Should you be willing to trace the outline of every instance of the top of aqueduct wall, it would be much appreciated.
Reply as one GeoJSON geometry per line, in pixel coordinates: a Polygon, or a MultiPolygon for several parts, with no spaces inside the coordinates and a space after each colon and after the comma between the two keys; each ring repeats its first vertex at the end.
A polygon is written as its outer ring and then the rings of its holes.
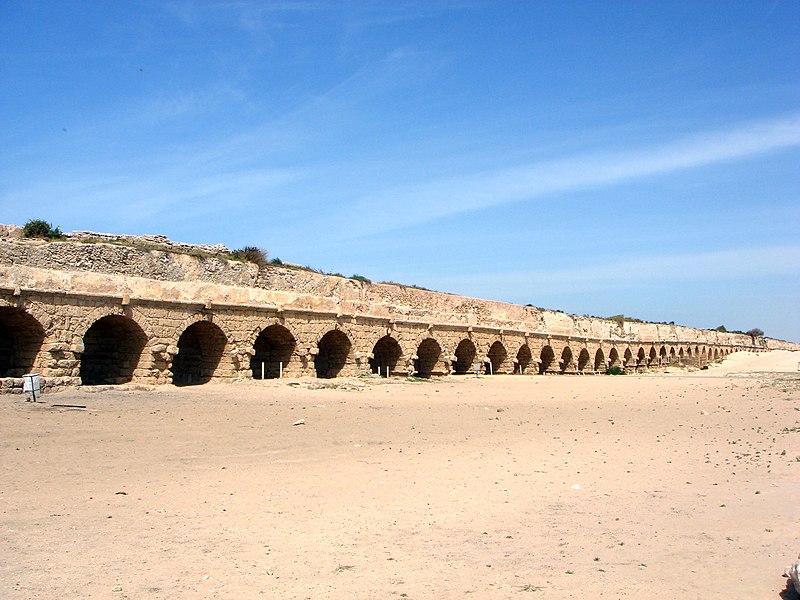
{"type": "Polygon", "coordinates": [[[391,283],[372,283],[290,267],[273,265],[262,266],[230,259],[227,247],[176,243],[162,236],[136,236],[73,232],[64,241],[22,240],[19,226],[0,225],[0,287],[31,290],[136,298],[141,300],[164,301],[246,307],[269,306],[289,310],[372,316],[408,322],[480,327],[526,332],[532,334],[637,342],[669,341],[738,346],[760,345],[772,349],[800,349],[800,345],[769,338],[754,339],[748,335],[684,327],[679,325],[626,321],[621,325],[615,320],[572,315],[557,311],[437,292],[391,283]]]}

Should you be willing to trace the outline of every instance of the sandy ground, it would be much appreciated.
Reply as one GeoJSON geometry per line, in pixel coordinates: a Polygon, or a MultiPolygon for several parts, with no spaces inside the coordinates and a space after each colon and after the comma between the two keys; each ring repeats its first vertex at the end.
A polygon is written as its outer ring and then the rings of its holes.
{"type": "Polygon", "coordinates": [[[0,396],[0,598],[349,598],[792,598],[782,572],[800,549],[800,353],[776,352],[765,355],[737,354],[707,371],[637,376],[510,376],[453,378],[432,382],[387,382],[383,380],[275,381],[182,388],[73,390],[44,396],[42,404],[26,403],[21,396],[0,396]],[[59,407],[55,404],[86,405],[85,409],[59,407]]]}

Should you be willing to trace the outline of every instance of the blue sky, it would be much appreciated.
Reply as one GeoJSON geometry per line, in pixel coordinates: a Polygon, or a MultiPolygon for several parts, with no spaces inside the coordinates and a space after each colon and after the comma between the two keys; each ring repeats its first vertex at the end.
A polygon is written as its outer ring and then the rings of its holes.
{"type": "Polygon", "coordinates": [[[800,341],[800,4],[794,0],[699,2],[487,2],[466,0],[450,2],[0,2],[0,222],[20,224],[41,217],[66,230],[162,234],[185,242],[262,246],[274,257],[335,272],[419,285],[443,291],[602,316],[618,314],[701,327],[760,328],[773,337],[800,341]]]}

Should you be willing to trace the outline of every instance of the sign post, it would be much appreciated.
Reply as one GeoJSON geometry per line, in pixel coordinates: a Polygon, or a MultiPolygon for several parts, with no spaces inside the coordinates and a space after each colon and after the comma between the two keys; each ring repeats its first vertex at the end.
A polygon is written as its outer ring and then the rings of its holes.
{"type": "Polygon", "coordinates": [[[32,395],[32,401],[36,403],[36,393],[41,391],[41,377],[39,373],[31,373],[23,375],[23,393],[30,392],[32,395]]]}

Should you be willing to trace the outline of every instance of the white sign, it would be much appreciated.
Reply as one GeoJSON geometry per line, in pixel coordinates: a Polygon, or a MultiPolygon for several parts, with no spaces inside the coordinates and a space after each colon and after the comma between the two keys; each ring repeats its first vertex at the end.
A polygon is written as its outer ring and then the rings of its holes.
{"type": "Polygon", "coordinates": [[[23,393],[31,393],[35,403],[37,393],[40,393],[41,389],[41,377],[39,373],[23,374],[23,393]]]}

